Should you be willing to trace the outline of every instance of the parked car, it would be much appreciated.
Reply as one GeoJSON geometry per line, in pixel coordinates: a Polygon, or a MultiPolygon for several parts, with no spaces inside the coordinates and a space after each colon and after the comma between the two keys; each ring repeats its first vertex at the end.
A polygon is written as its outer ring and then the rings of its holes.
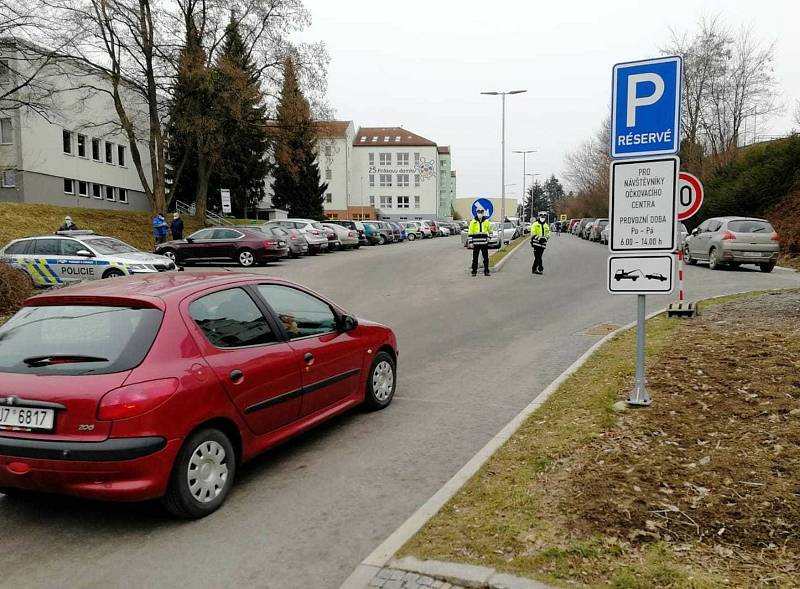
{"type": "Polygon", "coordinates": [[[431,231],[431,236],[436,237],[440,236],[440,232],[439,227],[437,222],[432,220],[424,220],[423,223],[427,224],[431,231]]]}
{"type": "Polygon", "coordinates": [[[450,236],[451,233],[450,228],[447,224],[441,223],[439,225],[439,235],[445,237],[450,236]]]}
{"type": "Polygon", "coordinates": [[[379,221],[379,223],[384,230],[387,238],[387,243],[393,243],[397,241],[398,235],[389,223],[385,221],[379,221]]]}
{"type": "Polygon", "coordinates": [[[363,222],[359,221],[351,220],[331,220],[331,222],[356,231],[358,235],[360,245],[369,245],[368,239],[367,239],[363,222]]]}
{"type": "MultiPolygon", "coordinates": [[[[517,235],[517,228],[514,223],[507,221],[502,223],[503,231],[503,243],[510,243],[517,235]]],[[[499,223],[493,223],[493,228],[498,229],[500,225],[499,223]]]]}
{"type": "Polygon", "coordinates": [[[603,244],[608,245],[609,241],[610,226],[607,224],[603,230],[601,231],[600,238],[600,242],[603,244]]]}
{"type": "Polygon", "coordinates": [[[433,233],[431,227],[424,221],[418,221],[420,228],[421,229],[423,234],[423,238],[431,238],[433,237],[433,233]]]}
{"type": "Polygon", "coordinates": [[[141,251],[126,243],[115,238],[96,234],[90,230],[58,232],[54,235],[47,235],[17,239],[10,242],[0,252],[0,260],[26,273],[36,288],[89,280],[120,277],[133,274],[154,273],[176,270],[177,266],[169,257],[141,251]]]}
{"type": "Polygon", "coordinates": [[[384,245],[393,241],[393,234],[390,228],[380,221],[369,221],[364,222],[365,228],[369,228],[371,234],[369,237],[371,245],[384,245]]]}
{"type": "Polygon", "coordinates": [[[680,241],[680,248],[684,247],[689,234],[688,230],[686,226],[683,222],[679,222],[678,227],[679,225],[680,241]]]}
{"type": "Polygon", "coordinates": [[[322,229],[328,241],[328,247],[327,251],[332,252],[341,249],[341,243],[337,235],[336,231],[328,227],[321,223],[322,229]]]}
{"type": "Polygon", "coordinates": [[[779,251],[779,236],[770,223],[766,219],[743,217],[718,217],[708,219],[695,228],[687,239],[684,249],[684,256],[687,263],[695,264],[699,261],[707,261],[710,269],[715,270],[725,265],[736,267],[742,264],[753,264],[758,266],[762,272],[771,272],[776,265],[779,251]]]}
{"type": "Polygon", "coordinates": [[[326,298],[294,283],[255,275],[217,272],[148,276],[74,286],[33,297],[0,330],[1,427],[0,450],[0,488],[18,491],[45,491],[103,500],[136,501],[160,498],[167,511],[184,518],[201,518],[220,508],[234,483],[238,465],[327,419],[362,404],[375,411],[389,406],[395,393],[397,344],[391,328],[356,318],[326,298]]]}
{"type": "Polygon", "coordinates": [[[392,230],[395,242],[402,242],[406,240],[406,232],[399,223],[391,222],[386,222],[392,230]]]}
{"type": "Polygon", "coordinates": [[[594,224],[593,223],[589,232],[589,240],[594,242],[597,241],[597,242],[601,241],[601,233],[609,223],[609,219],[598,219],[594,224]]]}
{"type": "Polygon", "coordinates": [[[329,242],[327,234],[321,224],[317,221],[305,219],[282,219],[273,221],[283,227],[297,229],[302,232],[308,241],[309,249],[309,254],[314,255],[323,251],[327,251],[329,242]]]}
{"type": "Polygon", "coordinates": [[[276,239],[284,241],[289,249],[289,257],[295,258],[308,253],[308,245],[306,239],[295,229],[290,230],[279,226],[279,225],[264,224],[258,225],[235,226],[241,228],[260,231],[266,235],[274,237],[276,239]],[[290,231],[296,232],[292,234],[290,231]]]}
{"type": "Polygon", "coordinates": [[[172,240],[156,246],[156,253],[173,259],[180,266],[201,262],[234,262],[244,267],[250,267],[257,264],[262,265],[288,256],[289,250],[287,242],[283,239],[265,235],[261,230],[229,227],[218,227],[199,230],[182,240],[172,240]]]}
{"type": "Polygon", "coordinates": [[[588,239],[589,233],[593,225],[596,221],[596,219],[589,219],[583,226],[580,230],[579,236],[583,239],[588,239]]]}
{"type": "Polygon", "coordinates": [[[357,231],[354,229],[350,229],[338,224],[330,222],[332,223],[322,223],[325,228],[330,230],[336,234],[337,241],[342,249],[356,249],[360,247],[360,243],[357,231]]]}
{"type": "Polygon", "coordinates": [[[424,239],[424,234],[421,225],[417,222],[405,222],[401,224],[404,228],[406,232],[407,238],[410,242],[416,239],[424,239]]]}
{"type": "Polygon", "coordinates": [[[531,224],[530,222],[523,222],[522,225],[523,234],[530,234],[531,224]]]}
{"type": "Polygon", "coordinates": [[[373,222],[367,221],[363,222],[365,233],[365,237],[367,240],[368,245],[378,245],[380,242],[380,229],[378,225],[373,222]]]}

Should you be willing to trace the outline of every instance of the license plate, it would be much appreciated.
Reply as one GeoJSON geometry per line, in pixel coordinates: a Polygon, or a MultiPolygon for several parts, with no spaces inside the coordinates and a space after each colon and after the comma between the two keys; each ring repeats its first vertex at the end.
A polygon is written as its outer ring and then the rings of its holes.
{"type": "Polygon", "coordinates": [[[0,407],[0,428],[18,428],[36,430],[52,430],[54,423],[54,410],[50,409],[17,407],[0,407]]]}
{"type": "Polygon", "coordinates": [[[279,245],[280,247],[284,247],[286,246],[286,242],[282,241],[279,241],[279,245]]]}
{"type": "Polygon", "coordinates": [[[762,257],[762,253],[760,252],[751,252],[745,251],[744,253],[743,251],[743,256],[748,257],[762,257]]]}

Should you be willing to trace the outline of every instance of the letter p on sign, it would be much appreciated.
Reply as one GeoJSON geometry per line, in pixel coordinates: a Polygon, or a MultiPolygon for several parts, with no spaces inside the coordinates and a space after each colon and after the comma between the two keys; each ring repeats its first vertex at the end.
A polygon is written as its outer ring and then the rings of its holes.
{"type": "Polygon", "coordinates": [[[659,101],[664,93],[665,86],[664,81],[658,74],[650,72],[650,73],[635,74],[628,76],[627,99],[627,118],[626,127],[636,127],[636,112],[637,108],[652,105],[659,101]],[[638,96],[638,86],[647,82],[652,83],[654,87],[653,91],[650,95],[638,96]]]}

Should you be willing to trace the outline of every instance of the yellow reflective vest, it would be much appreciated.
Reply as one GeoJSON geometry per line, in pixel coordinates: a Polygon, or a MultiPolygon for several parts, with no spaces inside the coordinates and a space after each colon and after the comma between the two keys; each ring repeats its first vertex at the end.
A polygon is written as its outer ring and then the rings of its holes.
{"type": "Polygon", "coordinates": [[[542,224],[538,221],[531,224],[531,236],[549,238],[551,234],[549,224],[546,223],[542,224]]]}
{"type": "Polygon", "coordinates": [[[487,218],[480,222],[477,218],[473,218],[470,222],[468,230],[468,235],[471,235],[480,233],[491,234],[492,230],[491,222],[487,218]]]}

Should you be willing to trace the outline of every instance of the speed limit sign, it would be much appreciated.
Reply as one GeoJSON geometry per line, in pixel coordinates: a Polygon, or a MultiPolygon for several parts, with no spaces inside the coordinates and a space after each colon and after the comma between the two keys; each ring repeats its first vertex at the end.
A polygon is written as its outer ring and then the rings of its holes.
{"type": "Polygon", "coordinates": [[[703,186],[698,178],[691,174],[686,172],[680,172],[677,198],[678,202],[678,220],[683,221],[695,215],[699,210],[702,204],[704,196],[703,186]]]}

